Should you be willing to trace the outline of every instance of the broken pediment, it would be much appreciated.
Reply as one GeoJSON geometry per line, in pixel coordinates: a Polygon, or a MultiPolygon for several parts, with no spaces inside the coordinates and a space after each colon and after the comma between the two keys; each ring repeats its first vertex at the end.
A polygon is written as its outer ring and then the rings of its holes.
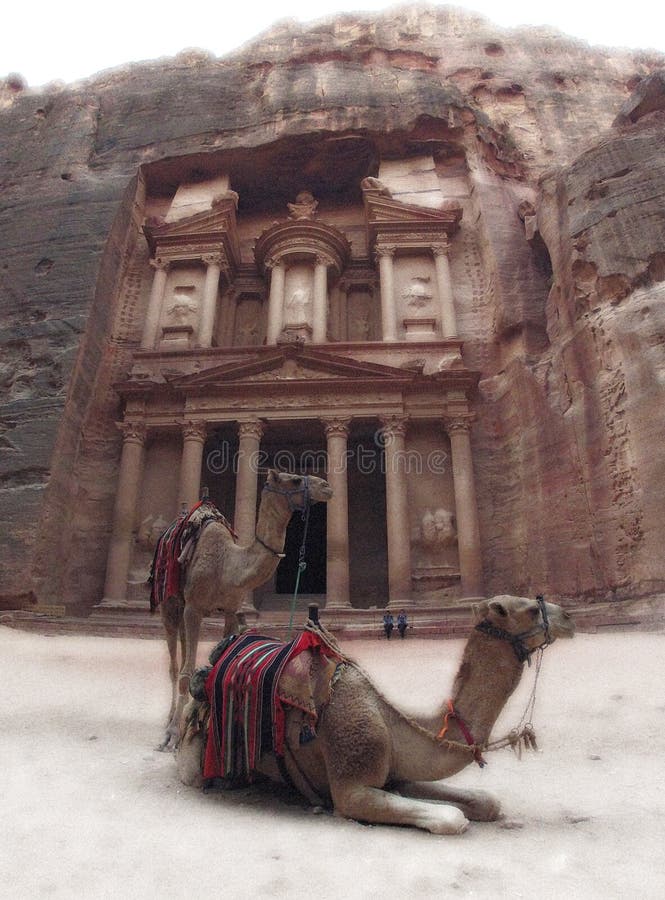
{"type": "Polygon", "coordinates": [[[430,246],[436,242],[446,241],[458,231],[463,212],[460,204],[456,201],[446,201],[440,209],[435,209],[403,203],[390,197],[385,192],[370,189],[364,191],[364,197],[369,243],[370,249],[375,249],[377,242],[384,244],[393,243],[398,247],[409,247],[430,246]]]}
{"type": "Polygon", "coordinates": [[[161,219],[148,219],[144,225],[143,230],[152,256],[163,261],[177,261],[198,259],[210,254],[222,254],[227,265],[234,270],[238,268],[241,260],[236,221],[237,195],[231,190],[224,195],[213,201],[211,208],[171,222],[161,219]]]}

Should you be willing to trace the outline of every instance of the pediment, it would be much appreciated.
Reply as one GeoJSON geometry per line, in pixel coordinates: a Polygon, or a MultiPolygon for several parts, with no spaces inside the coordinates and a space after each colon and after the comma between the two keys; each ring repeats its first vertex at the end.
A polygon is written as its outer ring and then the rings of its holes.
{"type": "Polygon", "coordinates": [[[240,252],[237,235],[236,220],[236,201],[234,196],[220,198],[214,202],[211,208],[171,222],[160,220],[149,220],[144,224],[143,230],[152,255],[170,255],[170,251],[175,251],[180,247],[194,248],[199,247],[204,251],[211,252],[216,248],[226,250],[236,265],[240,263],[240,252]]]}
{"type": "Polygon", "coordinates": [[[338,381],[347,383],[372,380],[385,383],[391,381],[413,378],[413,373],[403,369],[348,358],[319,351],[297,350],[277,347],[273,352],[256,354],[248,360],[231,362],[189,375],[168,378],[171,387],[180,391],[211,389],[224,385],[291,383],[322,382],[338,381]]]}
{"type": "Polygon", "coordinates": [[[439,209],[406,204],[385,196],[368,192],[364,195],[367,221],[371,247],[379,238],[393,240],[399,245],[402,239],[411,236],[422,236],[424,242],[451,237],[458,231],[463,211],[460,204],[453,201],[448,203],[439,209]]]}

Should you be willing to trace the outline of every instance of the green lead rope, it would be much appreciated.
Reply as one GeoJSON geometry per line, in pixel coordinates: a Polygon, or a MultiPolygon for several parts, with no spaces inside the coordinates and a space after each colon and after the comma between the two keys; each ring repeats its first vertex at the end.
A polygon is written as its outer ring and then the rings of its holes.
{"type": "Polygon", "coordinates": [[[299,552],[298,568],[293,596],[291,603],[289,626],[288,635],[288,640],[291,640],[293,628],[293,623],[300,583],[301,576],[304,572],[307,566],[305,559],[306,549],[306,544],[309,521],[310,506],[309,485],[306,477],[306,485],[302,515],[304,523],[303,536],[299,552]]]}

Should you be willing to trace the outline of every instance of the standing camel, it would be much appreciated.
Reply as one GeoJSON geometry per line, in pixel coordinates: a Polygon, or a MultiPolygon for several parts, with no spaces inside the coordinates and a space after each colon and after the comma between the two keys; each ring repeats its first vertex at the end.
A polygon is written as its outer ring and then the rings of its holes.
{"type": "Polygon", "coordinates": [[[273,575],[283,555],[287,526],[294,512],[304,510],[308,503],[327,502],[332,496],[332,490],[326,480],[313,476],[301,476],[269,470],[262,494],[253,542],[247,546],[238,545],[223,522],[212,521],[203,529],[186,572],[183,590],[180,594],[166,598],[160,607],[170,658],[169,670],[172,686],[172,700],[166,734],[160,749],[164,750],[176,745],[181,714],[187,698],[190,678],[194,670],[202,618],[222,609],[225,614],[224,636],[237,632],[242,628],[237,614],[246,593],[264,583],[273,575]],[[178,666],[178,643],[180,639],[182,662],[178,666]]]}
{"type": "MultiPolygon", "coordinates": [[[[348,660],[342,663],[333,684],[322,685],[323,671],[321,654],[311,656],[315,695],[330,699],[319,708],[315,739],[303,744],[297,740],[303,716],[298,708],[287,708],[285,750],[279,767],[273,753],[261,755],[258,771],[274,780],[281,780],[285,768],[288,778],[312,803],[319,804],[330,798],[337,814],[366,822],[415,826],[439,834],[457,834],[467,829],[469,819],[489,822],[499,816],[499,802],[486,792],[448,787],[439,780],[450,777],[474,761],[484,764],[481,754],[488,746],[491,729],[509,697],[516,688],[530,654],[560,637],[573,637],[575,627],[570,617],[559,605],[506,595],[482,602],[476,609],[479,620],[468,640],[450,695],[430,717],[409,717],[391,704],[357,665],[348,660]]],[[[180,780],[189,785],[202,784],[202,754],[206,729],[195,725],[205,720],[206,703],[192,699],[184,717],[188,724],[177,757],[180,780]]]]}

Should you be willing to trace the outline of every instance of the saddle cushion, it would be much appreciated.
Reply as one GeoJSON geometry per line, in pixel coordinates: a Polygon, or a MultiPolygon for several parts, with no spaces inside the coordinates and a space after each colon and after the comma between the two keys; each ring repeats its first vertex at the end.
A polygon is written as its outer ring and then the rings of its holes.
{"type": "Polygon", "coordinates": [[[292,642],[286,643],[248,631],[234,640],[219,659],[206,679],[206,692],[210,705],[210,722],[204,760],[203,778],[220,778],[250,781],[262,754],[270,751],[283,757],[285,740],[285,707],[290,706],[301,710],[313,730],[325,693],[312,677],[313,662],[321,663],[328,674],[328,683],[342,657],[319,630],[306,630],[292,642]]]}

